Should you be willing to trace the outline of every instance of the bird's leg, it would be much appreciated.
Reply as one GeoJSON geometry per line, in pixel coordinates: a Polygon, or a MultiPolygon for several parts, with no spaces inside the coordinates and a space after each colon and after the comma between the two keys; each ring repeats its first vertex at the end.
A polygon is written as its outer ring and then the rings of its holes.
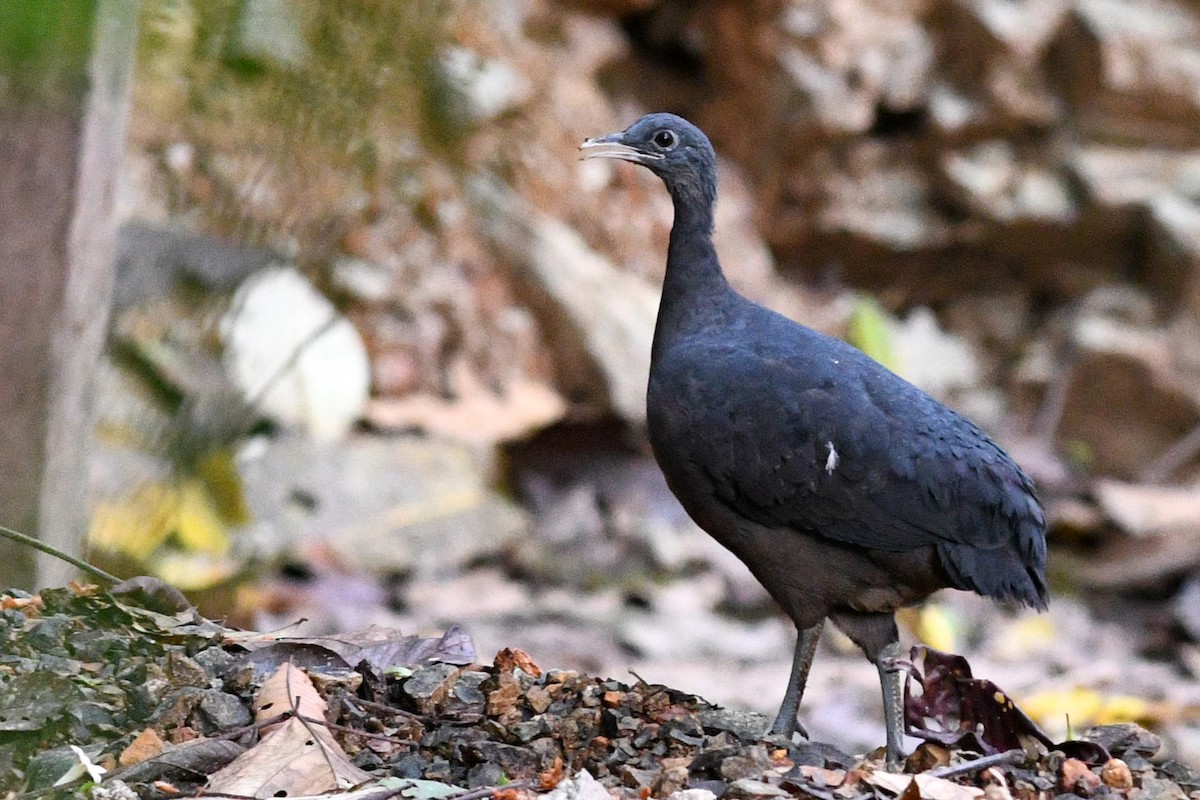
{"type": "Polygon", "coordinates": [[[798,631],[797,639],[789,682],[778,714],[768,733],[789,736],[798,729],[808,739],[807,731],[797,721],[798,710],[805,688],[809,672],[824,623],[824,619],[809,628],[798,631]]]}
{"type": "Polygon", "coordinates": [[[881,650],[875,660],[882,688],[886,735],[886,758],[887,768],[891,771],[899,771],[904,758],[902,750],[903,734],[902,726],[903,714],[903,696],[900,670],[895,667],[900,654],[900,645],[898,641],[892,641],[881,650]]]}

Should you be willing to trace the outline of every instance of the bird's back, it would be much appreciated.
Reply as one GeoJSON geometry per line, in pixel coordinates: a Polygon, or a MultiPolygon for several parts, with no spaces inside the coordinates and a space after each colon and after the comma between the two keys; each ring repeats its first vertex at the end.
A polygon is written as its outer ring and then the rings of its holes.
{"type": "Polygon", "coordinates": [[[655,453],[675,492],[699,523],[723,541],[739,535],[731,521],[743,520],[781,536],[809,537],[878,561],[881,553],[936,552],[940,575],[923,579],[1037,607],[1046,605],[1044,519],[1029,479],[982,430],[846,343],[817,333],[730,292],[720,310],[658,334],[648,393],[650,434],[655,453]]]}

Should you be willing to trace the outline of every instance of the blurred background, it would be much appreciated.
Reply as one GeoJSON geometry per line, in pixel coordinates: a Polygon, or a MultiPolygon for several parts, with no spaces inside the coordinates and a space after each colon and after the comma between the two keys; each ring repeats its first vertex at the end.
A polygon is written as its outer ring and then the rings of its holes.
{"type": "MultiPolygon", "coordinates": [[[[645,382],[672,207],[657,177],[629,165],[577,160],[577,144],[660,109],[680,113],[707,130],[722,159],[716,242],[731,280],[743,293],[812,327],[845,338],[988,429],[1036,479],[1051,521],[1052,612],[1023,615],[953,592],[903,616],[904,638],[963,653],[1057,737],[1099,722],[1136,719],[1166,736],[1169,754],[1200,764],[1200,3],[1174,0],[145,0],[99,38],[129,41],[128,124],[113,181],[117,221],[111,313],[87,396],[96,407],[85,471],[88,559],[120,575],[155,574],[183,588],[207,615],[266,630],[304,619],[309,632],[349,631],[380,623],[423,634],[462,623],[484,659],[503,646],[524,648],[539,664],[661,682],[734,706],[773,712],[785,687],[794,631],[742,566],[689,522],[666,488],[645,442],[645,382]]],[[[882,744],[875,669],[836,634],[827,632],[801,713],[813,738],[860,750],[882,744]]],[[[0,201],[11,213],[30,200],[0,167],[0,201]]],[[[6,328],[0,347],[14,353],[24,334],[6,328]]],[[[102,320],[108,291],[83,296],[102,320]]]]}

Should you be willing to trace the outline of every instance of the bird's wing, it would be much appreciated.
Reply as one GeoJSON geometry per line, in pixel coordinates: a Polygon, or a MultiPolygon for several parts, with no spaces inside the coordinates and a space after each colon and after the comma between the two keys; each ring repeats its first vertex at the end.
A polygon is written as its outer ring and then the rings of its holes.
{"type": "Polygon", "coordinates": [[[934,545],[968,544],[981,548],[1002,548],[1012,541],[1017,521],[1040,513],[1027,480],[1006,455],[977,428],[857,352],[839,351],[836,357],[776,357],[732,347],[707,347],[694,355],[703,362],[677,361],[680,411],[688,456],[708,475],[718,498],[742,515],[763,524],[795,528],[857,546],[896,551],[934,545]],[[1008,518],[1013,524],[996,524],[999,518],[1008,518]]]}

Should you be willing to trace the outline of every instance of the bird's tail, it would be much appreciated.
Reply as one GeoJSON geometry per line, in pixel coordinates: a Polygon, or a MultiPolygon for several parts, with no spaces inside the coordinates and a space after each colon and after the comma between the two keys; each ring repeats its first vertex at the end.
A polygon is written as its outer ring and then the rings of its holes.
{"type": "Polygon", "coordinates": [[[1019,553],[1010,545],[987,548],[966,544],[945,544],[938,548],[943,564],[956,587],[1004,601],[1013,601],[1040,611],[1048,607],[1048,590],[1045,577],[1045,540],[1039,535],[1026,541],[1029,546],[1024,554],[1019,553]]]}

